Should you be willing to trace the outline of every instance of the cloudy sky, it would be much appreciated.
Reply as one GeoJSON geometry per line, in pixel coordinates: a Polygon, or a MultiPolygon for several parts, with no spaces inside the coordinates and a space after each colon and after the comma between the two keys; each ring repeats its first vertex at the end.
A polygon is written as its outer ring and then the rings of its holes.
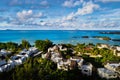
{"type": "Polygon", "coordinates": [[[1,0],[0,3],[0,30],[8,29],[27,30],[34,30],[32,29],[41,30],[57,30],[74,30],[78,29],[83,30],[88,29],[86,30],[98,29],[96,30],[107,29],[115,29],[120,30],[120,0],[1,0]]]}

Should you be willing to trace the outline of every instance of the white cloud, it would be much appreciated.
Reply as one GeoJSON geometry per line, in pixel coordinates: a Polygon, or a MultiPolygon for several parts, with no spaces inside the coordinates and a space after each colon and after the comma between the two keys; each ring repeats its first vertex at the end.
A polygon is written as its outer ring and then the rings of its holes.
{"type": "MultiPolygon", "coordinates": [[[[105,30],[106,29],[110,30],[111,29],[120,29],[120,22],[119,24],[120,19],[119,15],[120,15],[119,13],[120,11],[119,9],[115,9],[113,10],[109,10],[108,13],[99,15],[100,16],[94,15],[87,15],[83,17],[83,16],[74,15],[77,13],[75,11],[75,13],[73,12],[69,14],[69,15],[65,17],[65,16],[62,18],[57,19],[49,21],[46,22],[50,25],[48,26],[57,26],[59,30],[60,29],[62,28],[65,29],[79,29],[83,30],[86,29],[90,30],[95,29],[95,30],[99,29],[97,30],[101,29],[105,30]],[[75,18],[76,17],[78,18],[75,18]]],[[[79,15],[81,15],[80,13],[79,15]]]]}
{"type": "Polygon", "coordinates": [[[83,0],[78,0],[76,1],[72,0],[69,0],[65,1],[62,5],[62,6],[71,8],[72,7],[78,6],[83,3],[83,0]]]}
{"type": "Polygon", "coordinates": [[[75,20],[76,17],[79,16],[90,14],[94,12],[94,10],[98,9],[99,8],[101,7],[97,4],[95,4],[91,1],[89,2],[84,2],[83,7],[82,8],[78,8],[77,12],[73,12],[68,15],[62,18],[64,19],[61,20],[75,20]]]}
{"type": "Polygon", "coordinates": [[[24,20],[32,16],[33,12],[32,10],[27,10],[29,11],[24,10],[21,12],[19,12],[18,11],[17,16],[20,20],[24,20]]]}
{"type": "Polygon", "coordinates": [[[63,21],[67,21],[68,20],[69,21],[74,20],[75,16],[75,14],[73,12],[69,14],[69,15],[62,18],[63,21]]]}
{"type": "Polygon", "coordinates": [[[44,6],[48,6],[49,3],[47,1],[43,1],[39,3],[44,6]]]}
{"type": "Polygon", "coordinates": [[[46,16],[41,12],[35,13],[33,13],[33,10],[27,10],[29,11],[24,10],[20,12],[17,12],[17,18],[21,21],[30,20],[34,18],[41,18],[46,16]]]}
{"type": "Polygon", "coordinates": [[[94,10],[99,8],[100,6],[98,4],[94,4],[94,3],[90,1],[91,2],[84,3],[83,8],[79,8],[77,12],[76,11],[76,15],[84,15],[93,13],[94,10]]]}
{"type": "Polygon", "coordinates": [[[98,2],[105,2],[103,3],[108,2],[120,2],[120,0],[96,0],[96,2],[100,1],[98,2]]]}
{"type": "MultiPolygon", "coordinates": [[[[81,8],[77,8],[79,9],[75,11],[77,12],[72,12],[66,16],[60,17],[62,16],[60,16],[56,18],[52,18],[42,19],[40,18],[46,16],[41,12],[35,12],[32,10],[24,10],[17,13],[17,19],[15,19],[9,23],[5,22],[1,22],[0,25],[1,26],[13,26],[10,28],[24,29],[25,26],[25,29],[34,29],[32,28],[37,29],[64,29],[62,30],[66,29],[68,30],[71,29],[120,29],[120,16],[119,18],[120,14],[120,9],[111,9],[113,10],[107,9],[106,11],[104,10],[100,11],[104,14],[99,14],[99,17],[96,13],[96,15],[87,15],[90,14],[94,13],[94,11],[98,9],[98,11],[100,7],[99,5],[94,3],[91,1],[87,2],[83,1],[81,4],[82,6],[81,8]],[[86,16],[83,16],[84,15],[86,16]]],[[[79,5],[79,0],[78,2],[74,0],[74,1],[72,0],[74,4],[75,5],[79,5]]]]}

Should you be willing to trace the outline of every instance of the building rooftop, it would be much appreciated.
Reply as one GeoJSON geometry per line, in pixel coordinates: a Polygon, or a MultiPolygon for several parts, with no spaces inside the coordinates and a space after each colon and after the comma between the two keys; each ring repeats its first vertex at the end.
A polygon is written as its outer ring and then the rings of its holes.
{"type": "Polygon", "coordinates": [[[105,68],[98,68],[99,71],[106,73],[110,75],[114,75],[116,73],[112,71],[105,68]]]}

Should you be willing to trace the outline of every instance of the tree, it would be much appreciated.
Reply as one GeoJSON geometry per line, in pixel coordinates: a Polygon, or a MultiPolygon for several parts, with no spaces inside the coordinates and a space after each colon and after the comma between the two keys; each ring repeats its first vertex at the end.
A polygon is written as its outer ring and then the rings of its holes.
{"type": "Polygon", "coordinates": [[[22,40],[21,46],[23,47],[21,48],[26,48],[27,49],[31,46],[29,42],[26,40],[22,40]]]}
{"type": "Polygon", "coordinates": [[[6,49],[7,48],[5,43],[0,43],[0,49],[6,49]]]}
{"type": "Polygon", "coordinates": [[[75,48],[75,51],[78,52],[84,53],[85,50],[83,49],[87,46],[84,44],[82,44],[78,43],[75,48]]]}
{"type": "Polygon", "coordinates": [[[35,43],[35,45],[39,50],[44,51],[46,52],[48,48],[52,46],[54,44],[49,40],[36,40],[35,43]]]}
{"type": "Polygon", "coordinates": [[[17,43],[11,42],[7,42],[6,44],[7,50],[15,51],[17,49],[18,45],[17,43]]]}

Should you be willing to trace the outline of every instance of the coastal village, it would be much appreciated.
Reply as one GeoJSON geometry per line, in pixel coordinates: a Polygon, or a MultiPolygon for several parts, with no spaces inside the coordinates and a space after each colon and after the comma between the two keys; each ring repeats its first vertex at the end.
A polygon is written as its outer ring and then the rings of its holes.
{"type": "MultiPolygon", "coordinates": [[[[10,70],[15,68],[15,67],[25,63],[24,62],[29,58],[36,57],[40,55],[41,57],[41,58],[45,59],[50,60],[56,64],[57,64],[57,69],[67,71],[72,70],[78,68],[81,72],[83,74],[87,76],[92,76],[93,74],[94,68],[94,64],[91,63],[87,61],[81,56],[79,55],[83,54],[88,55],[91,57],[103,57],[103,56],[99,54],[100,55],[92,55],[89,53],[83,53],[79,52],[77,55],[79,56],[75,56],[76,51],[73,50],[75,49],[65,47],[65,46],[61,44],[57,44],[56,46],[56,44],[53,46],[48,48],[48,49],[44,54],[44,52],[39,50],[38,48],[34,47],[29,47],[29,49],[23,49],[23,50],[18,53],[20,54],[16,54],[10,57],[10,59],[6,60],[5,57],[6,55],[11,54],[13,53],[10,51],[4,50],[6,49],[1,49],[0,52],[0,73],[10,71],[10,70]],[[75,55],[73,56],[69,56],[66,58],[65,59],[61,52],[68,51],[66,50],[70,50],[72,55],[75,55]]],[[[99,77],[107,79],[111,79],[115,78],[119,79],[120,77],[120,61],[117,62],[117,61],[112,62],[108,61],[105,62],[107,63],[104,63],[103,67],[96,68],[96,71],[99,76],[99,77]]],[[[113,51],[113,55],[120,57],[120,46],[110,46],[107,44],[101,44],[97,45],[97,48],[100,49],[105,48],[109,49],[113,51]]],[[[87,48],[87,49],[91,49],[92,47],[90,46],[88,47],[87,48]]]]}

